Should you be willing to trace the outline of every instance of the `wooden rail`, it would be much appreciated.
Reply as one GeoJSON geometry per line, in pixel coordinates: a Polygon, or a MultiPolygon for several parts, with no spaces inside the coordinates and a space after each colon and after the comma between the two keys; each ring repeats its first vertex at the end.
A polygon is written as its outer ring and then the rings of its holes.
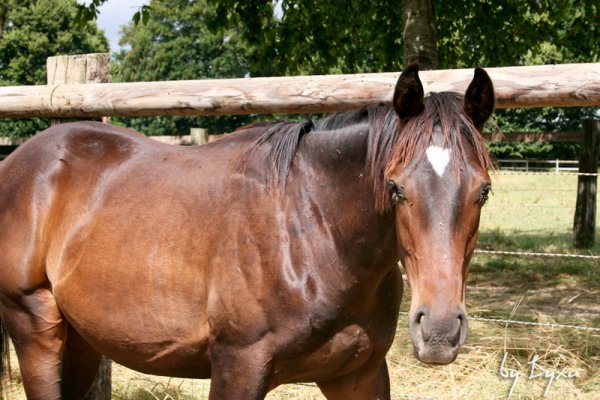
{"type": "MultiPolygon", "coordinates": [[[[0,117],[46,117],[55,118],[117,116],[202,115],[329,112],[353,109],[390,101],[398,73],[309,76],[207,80],[124,83],[62,84],[31,86],[0,87],[0,117]]],[[[493,68],[487,69],[495,85],[497,108],[566,106],[600,106],[600,63],[493,68]]],[[[426,91],[451,91],[464,92],[473,75],[473,69],[425,71],[420,73],[426,91]]]]}

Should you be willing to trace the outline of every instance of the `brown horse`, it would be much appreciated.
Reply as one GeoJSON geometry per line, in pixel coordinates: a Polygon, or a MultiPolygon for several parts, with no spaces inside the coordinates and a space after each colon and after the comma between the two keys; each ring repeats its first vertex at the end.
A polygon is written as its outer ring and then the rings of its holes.
{"type": "Polygon", "coordinates": [[[160,144],[126,129],[98,123],[74,123],[55,126],[35,136],[0,164],[0,317],[16,349],[25,390],[29,399],[82,398],[94,377],[102,354],[125,366],[145,373],[211,379],[210,399],[263,399],[268,391],[283,383],[314,381],[329,399],[390,399],[390,386],[385,357],[394,337],[403,283],[397,262],[404,263],[412,291],[410,329],[417,357],[426,363],[452,363],[466,335],[465,284],[469,261],[476,242],[480,211],[491,186],[487,170],[492,166],[479,131],[493,109],[493,84],[483,69],[477,69],[465,96],[449,93],[424,95],[416,66],[407,67],[397,82],[392,105],[370,108],[304,123],[274,122],[245,127],[225,139],[200,147],[176,147],[160,144]]]}

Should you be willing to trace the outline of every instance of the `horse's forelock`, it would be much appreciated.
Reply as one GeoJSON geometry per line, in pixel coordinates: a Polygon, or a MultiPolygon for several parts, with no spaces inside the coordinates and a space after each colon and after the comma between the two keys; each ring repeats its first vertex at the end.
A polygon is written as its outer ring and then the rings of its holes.
{"type": "Polygon", "coordinates": [[[463,110],[463,97],[455,93],[432,93],[425,98],[423,112],[417,116],[401,124],[392,107],[387,107],[376,114],[371,118],[370,129],[370,139],[368,159],[370,173],[374,186],[376,209],[381,213],[391,210],[391,201],[388,191],[387,181],[391,171],[397,167],[406,168],[411,160],[422,156],[432,141],[433,133],[437,125],[443,134],[444,146],[451,148],[458,157],[453,157],[451,165],[454,173],[458,176],[460,164],[468,159],[461,137],[466,137],[478,158],[479,165],[485,170],[493,169],[493,163],[481,134],[465,114],[463,110]]]}

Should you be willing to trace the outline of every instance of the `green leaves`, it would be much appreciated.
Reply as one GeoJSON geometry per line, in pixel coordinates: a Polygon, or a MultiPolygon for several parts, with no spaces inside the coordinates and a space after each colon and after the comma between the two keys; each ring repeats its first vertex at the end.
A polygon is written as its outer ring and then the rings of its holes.
{"type": "MultiPolygon", "coordinates": [[[[121,44],[127,49],[117,54],[111,70],[113,81],[145,81],[243,77],[248,73],[247,46],[238,33],[239,27],[235,29],[224,28],[217,31],[210,31],[206,25],[217,17],[215,7],[204,0],[153,0],[149,6],[140,11],[139,17],[122,30],[121,44]],[[149,15],[148,19],[144,22],[144,15],[149,15]]],[[[249,116],[234,116],[230,117],[189,117],[129,118],[120,120],[131,127],[146,133],[155,135],[166,134],[188,134],[191,127],[205,127],[212,133],[221,133],[230,131],[251,120],[249,116]]]]}
{"type": "Polygon", "coordinates": [[[316,0],[281,0],[282,15],[275,15],[272,0],[208,0],[217,7],[218,22],[222,25],[235,21],[243,27],[242,36],[251,45],[250,62],[250,71],[253,76],[370,72],[401,69],[401,56],[402,48],[400,40],[402,36],[401,15],[401,8],[398,1],[392,0],[366,1],[362,0],[350,0],[342,2],[332,2],[316,0]]]}
{"type": "Polygon", "coordinates": [[[150,17],[151,10],[151,6],[147,5],[142,5],[137,12],[133,14],[132,20],[136,26],[140,23],[140,20],[145,25],[148,21],[150,17]]]}
{"type": "MultiPolygon", "coordinates": [[[[89,5],[77,4],[77,13],[75,17],[75,23],[80,27],[84,27],[88,22],[96,20],[100,12],[99,7],[109,0],[92,0],[89,5]]],[[[151,13],[151,7],[148,5],[142,5],[132,17],[132,20],[136,26],[141,22],[145,25],[148,21],[151,13]]]]}
{"type": "Polygon", "coordinates": [[[89,5],[79,4],[76,5],[77,9],[77,12],[74,20],[75,24],[81,28],[85,26],[89,22],[95,20],[99,14],[99,7],[108,0],[92,0],[89,5]]]}
{"type": "MultiPolygon", "coordinates": [[[[81,27],[74,22],[79,8],[75,0],[0,0],[0,26],[1,30],[0,51],[0,85],[38,85],[46,83],[46,58],[62,54],[81,54],[108,51],[108,42],[92,21],[81,27]]],[[[26,136],[31,135],[47,126],[47,121],[39,119],[31,120],[19,120],[1,119],[0,124],[0,136],[26,136]]]]}

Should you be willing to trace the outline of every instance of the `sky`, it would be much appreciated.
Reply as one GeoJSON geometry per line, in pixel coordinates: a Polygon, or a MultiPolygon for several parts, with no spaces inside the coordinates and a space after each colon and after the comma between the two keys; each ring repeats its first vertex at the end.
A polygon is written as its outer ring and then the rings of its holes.
{"type": "MultiPolygon", "coordinates": [[[[98,27],[103,30],[110,44],[110,52],[118,51],[120,47],[118,44],[120,27],[131,21],[133,14],[138,11],[139,7],[150,2],[150,0],[109,0],[101,6],[97,22],[98,27]]],[[[275,15],[281,17],[281,0],[276,0],[275,15]]],[[[85,4],[89,4],[91,0],[78,0],[79,3],[85,4]]]]}
{"type": "MultiPolygon", "coordinates": [[[[109,0],[101,6],[97,22],[98,27],[103,30],[110,44],[110,51],[113,52],[117,51],[121,48],[118,44],[120,27],[131,21],[133,14],[138,11],[139,7],[150,2],[148,0],[109,0]]],[[[91,2],[90,1],[78,0],[79,3],[88,4],[91,2]]]]}

